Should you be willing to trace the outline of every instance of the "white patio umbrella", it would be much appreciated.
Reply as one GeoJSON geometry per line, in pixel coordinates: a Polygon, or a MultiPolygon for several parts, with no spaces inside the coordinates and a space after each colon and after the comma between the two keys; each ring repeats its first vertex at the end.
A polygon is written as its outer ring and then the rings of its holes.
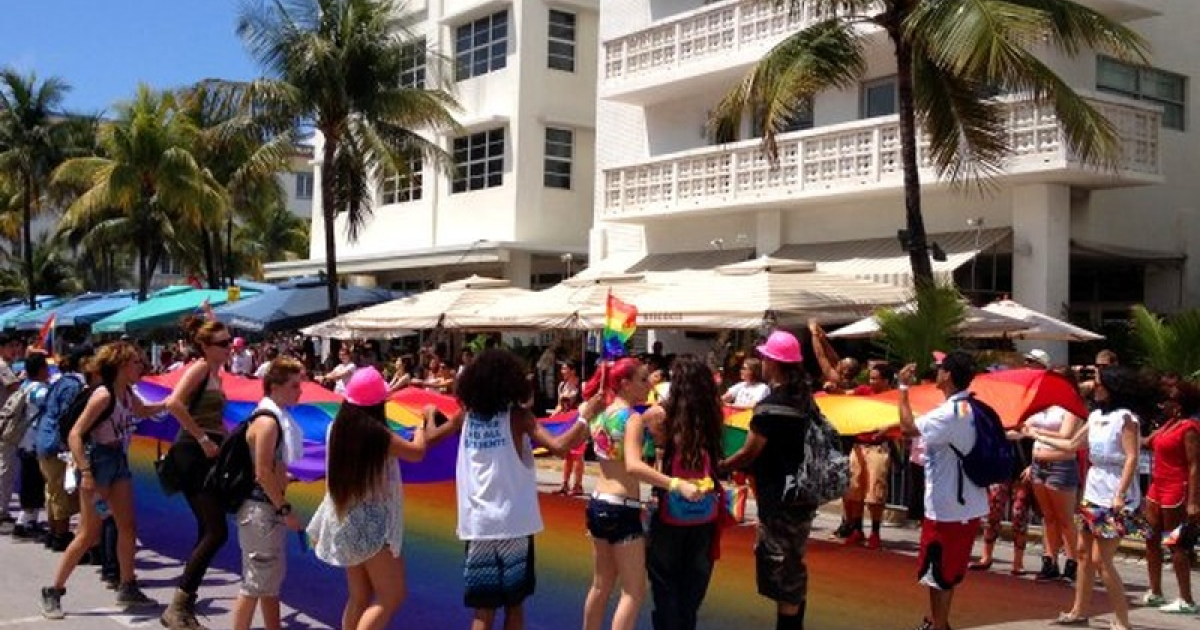
{"type": "Polygon", "coordinates": [[[1104,339],[1104,336],[1034,310],[1008,299],[994,302],[983,307],[984,311],[1025,322],[1030,326],[1026,329],[1010,333],[1006,336],[1014,339],[1029,340],[1064,341],[1091,341],[1104,339]]]}
{"type": "MultiPolygon", "coordinates": [[[[980,338],[995,337],[1009,335],[1029,328],[1030,324],[1020,320],[993,313],[983,309],[968,305],[964,318],[957,331],[960,337],[980,338]]],[[[828,336],[832,338],[866,338],[876,336],[880,331],[879,323],[876,317],[873,315],[833,331],[828,336]]],[[[914,303],[910,302],[898,308],[906,312],[911,312],[916,308],[914,303]]]]}
{"type": "Polygon", "coordinates": [[[377,335],[381,332],[393,332],[430,329],[440,327],[451,328],[458,327],[457,318],[469,317],[502,301],[518,298],[527,295],[530,291],[512,286],[507,280],[474,276],[462,280],[446,283],[436,289],[401,298],[342,315],[302,330],[307,334],[319,336],[350,335],[365,336],[377,335]]]}
{"type": "Polygon", "coordinates": [[[456,318],[455,324],[463,328],[507,330],[543,330],[562,329],[585,330],[602,328],[607,297],[610,292],[619,299],[637,305],[651,292],[666,290],[667,286],[648,280],[646,274],[601,274],[596,276],[571,278],[547,289],[504,300],[493,307],[469,317],[456,318]],[[589,313],[590,317],[580,317],[583,312],[589,313]]]}

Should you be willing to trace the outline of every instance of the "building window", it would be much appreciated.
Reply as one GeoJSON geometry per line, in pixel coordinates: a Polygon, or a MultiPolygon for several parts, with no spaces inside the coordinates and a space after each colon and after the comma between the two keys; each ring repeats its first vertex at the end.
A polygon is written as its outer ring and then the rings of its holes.
{"type": "Polygon", "coordinates": [[[549,10],[549,17],[548,67],[552,69],[574,72],[575,68],[576,34],[576,14],[557,10],[549,10]]]}
{"type": "Polygon", "coordinates": [[[1097,56],[1097,91],[1115,94],[1160,105],[1163,109],[1162,122],[1163,127],[1184,131],[1186,124],[1187,77],[1181,75],[1153,68],[1128,64],[1109,57],[1097,56]]]}
{"type": "Polygon", "coordinates": [[[564,129],[547,128],[545,140],[544,177],[544,186],[550,188],[571,189],[571,182],[573,147],[573,131],[564,129]]]}
{"type": "Polygon", "coordinates": [[[532,275],[530,289],[534,291],[548,289],[561,283],[565,278],[564,273],[538,273],[532,275]]]}
{"type": "Polygon", "coordinates": [[[297,199],[308,200],[312,199],[314,188],[314,175],[310,172],[295,172],[295,196],[297,199]]]}
{"type": "Polygon", "coordinates": [[[898,112],[897,87],[895,76],[863,83],[862,89],[862,98],[861,109],[863,118],[869,118],[892,115],[898,112]]]}
{"type": "Polygon", "coordinates": [[[390,282],[390,290],[400,292],[406,294],[415,294],[430,290],[434,288],[433,283],[428,280],[417,279],[401,280],[390,282]]]}
{"type": "Polygon", "coordinates": [[[424,89],[426,85],[426,40],[422,38],[415,42],[404,46],[402,54],[400,74],[400,86],[403,88],[424,89]]]}
{"type": "MultiPolygon", "coordinates": [[[[811,97],[806,97],[800,105],[786,120],[783,128],[777,133],[785,133],[810,129],[814,128],[813,101],[811,97]]],[[[763,137],[763,121],[760,113],[756,111],[751,121],[751,137],[763,137]]]]}
{"type": "Polygon", "coordinates": [[[504,10],[456,28],[456,65],[455,78],[459,81],[486,74],[506,67],[508,39],[508,11],[504,10]]]}
{"type": "Polygon", "coordinates": [[[420,200],[422,196],[423,174],[423,159],[419,156],[413,156],[408,161],[408,173],[398,173],[392,172],[382,178],[380,184],[380,205],[402,203],[420,200]]]}
{"type": "Polygon", "coordinates": [[[500,186],[503,184],[503,176],[505,145],[505,131],[503,127],[457,138],[453,141],[453,154],[455,162],[455,169],[452,185],[452,193],[471,191],[500,186]]]}

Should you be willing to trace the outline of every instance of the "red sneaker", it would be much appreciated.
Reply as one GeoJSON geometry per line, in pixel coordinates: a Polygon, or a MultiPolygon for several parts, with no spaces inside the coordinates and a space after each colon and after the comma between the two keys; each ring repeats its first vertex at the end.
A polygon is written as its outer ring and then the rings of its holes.
{"type": "Polygon", "coordinates": [[[865,538],[863,532],[859,530],[853,530],[841,543],[846,546],[854,546],[861,545],[865,538]]]}
{"type": "Polygon", "coordinates": [[[878,533],[872,533],[867,540],[866,546],[868,549],[875,550],[881,549],[882,545],[881,539],[878,533]]]}

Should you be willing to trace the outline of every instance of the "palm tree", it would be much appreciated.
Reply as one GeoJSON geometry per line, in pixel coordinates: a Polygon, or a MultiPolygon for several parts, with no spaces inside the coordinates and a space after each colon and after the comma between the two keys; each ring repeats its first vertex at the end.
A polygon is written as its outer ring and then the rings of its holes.
{"type": "Polygon", "coordinates": [[[30,308],[36,308],[36,295],[39,288],[35,279],[32,220],[42,209],[50,173],[71,152],[72,118],[63,114],[62,103],[70,87],[61,79],[54,76],[40,81],[35,74],[22,75],[10,67],[0,71],[0,171],[7,172],[19,191],[21,210],[21,234],[20,247],[23,257],[24,281],[30,308]]]}
{"type": "Polygon", "coordinates": [[[1083,161],[1112,167],[1120,154],[1119,137],[1111,123],[1038,58],[1034,41],[1073,58],[1085,49],[1103,49],[1123,59],[1145,60],[1146,47],[1140,36],[1097,11],[1068,0],[776,0],[781,9],[831,16],[795,33],[773,48],[716,108],[709,125],[716,136],[728,135],[748,113],[762,121],[764,150],[773,161],[776,155],[775,137],[812,96],[824,90],[857,86],[866,68],[862,26],[878,28],[887,34],[897,66],[897,95],[908,249],[915,282],[933,284],[933,276],[921,206],[917,151],[918,122],[929,139],[928,154],[939,176],[954,182],[974,181],[1001,171],[1009,151],[1001,104],[994,99],[995,94],[1014,93],[1052,105],[1060,122],[1066,146],[1083,161]]]}
{"type": "Polygon", "coordinates": [[[915,363],[918,368],[918,374],[925,374],[932,364],[932,352],[952,348],[956,330],[963,321],[966,314],[965,302],[955,287],[949,285],[919,284],[914,289],[914,309],[881,309],[875,313],[880,329],[878,344],[888,356],[904,364],[915,363]]]}
{"type": "Polygon", "coordinates": [[[1141,351],[1144,363],[1159,372],[1176,374],[1190,380],[1200,379],[1200,309],[1193,309],[1176,313],[1168,319],[1161,318],[1141,305],[1137,305],[1132,310],[1134,340],[1141,351]]]}
{"type": "Polygon", "coordinates": [[[199,216],[200,249],[210,288],[219,288],[223,278],[232,284],[237,275],[233,245],[234,223],[263,208],[283,204],[284,194],[275,174],[284,169],[294,144],[290,126],[279,128],[270,119],[259,115],[263,108],[248,97],[248,84],[204,80],[179,93],[180,102],[199,130],[192,152],[200,165],[221,185],[225,198],[224,208],[207,208],[199,216]]]}
{"type": "Polygon", "coordinates": [[[279,203],[248,214],[236,232],[234,240],[238,244],[236,248],[243,256],[244,260],[256,278],[261,278],[263,265],[268,262],[278,261],[301,255],[308,247],[310,235],[309,222],[296,216],[281,203],[279,203]]]}
{"type": "Polygon", "coordinates": [[[194,146],[197,130],[189,117],[181,113],[171,93],[157,92],[142,84],[131,103],[119,106],[117,120],[101,125],[97,140],[102,156],[69,159],[54,171],[53,178],[56,183],[85,191],[66,209],[61,228],[83,234],[81,243],[93,246],[100,242],[131,242],[136,251],[139,299],[144,300],[163,253],[194,237],[186,228],[198,224],[197,215],[205,208],[222,208],[224,200],[220,187],[198,164],[187,148],[194,146]]]}
{"type": "MultiPolygon", "coordinates": [[[[64,247],[64,243],[47,234],[43,234],[34,240],[29,257],[33,262],[33,285],[39,292],[51,295],[70,295],[80,292],[82,284],[79,277],[75,274],[76,266],[71,259],[69,250],[64,247]]],[[[0,293],[25,295],[30,291],[29,278],[24,271],[28,268],[22,264],[0,267],[0,293]]]]}
{"type": "Polygon", "coordinates": [[[381,169],[407,174],[409,159],[419,155],[429,162],[444,165],[449,161],[444,150],[418,132],[434,134],[458,128],[450,112],[458,106],[446,89],[402,86],[401,69],[412,54],[425,54],[415,46],[420,41],[409,28],[413,19],[391,0],[255,0],[244,3],[236,28],[253,55],[273,78],[257,82],[255,90],[298,125],[310,125],[321,134],[321,212],[324,231],[329,313],[335,317],[338,311],[335,221],[344,212],[347,237],[353,242],[368,223],[373,205],[370,183],[381,169]]]}

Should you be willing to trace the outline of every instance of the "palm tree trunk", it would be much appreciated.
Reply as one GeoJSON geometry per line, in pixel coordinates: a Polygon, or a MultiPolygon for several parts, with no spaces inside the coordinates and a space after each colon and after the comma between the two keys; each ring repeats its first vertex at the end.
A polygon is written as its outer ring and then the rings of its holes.
{"type": "Polygon", "coordinates": [[[138,294],[137,298],[139,302],[145,301],[148,294],[149,280],[149,273],[147,269],[147,257],[146,245],[139,244],[137,249],[138,269],[138,294]]]}
{"type": "Polygon", "coordinates": [[[206,279],[209,289],[217,289],[216,280],[219,276],[218,274],[216,256],[213,250],[213,235],[206,225],[201,228],[201,251],[206,279]]]}
{"type": "Polygon", "coordinates": [[[232,208],[227,218],[226,229],[226,271],[228,282],[227,287],[233,287],[236,283],[236,275],[234,265],[233,238],[233,229],[234,225],[233,221],[232,208]]]}
{"type": "Polygon", "coordinates": [[[31,225],[33,210],[33,203],[36,195],[32,173],[25,172],[25,192],[22,210],[22,253],[26,283],[28,304],[31,311],[37,309],[37,287],[35,287],[31,225]]]}
{"type": "Polygon", "coordinates": [[[334,178],[331,173],[336,152],[336,138],[331,134],[327,134],[324,139],[321,186],[322,194],[322,213],[325,244],[328,311],[330,318],[337,316],[339,310],[338,297],[338,284],[336,253],[335,223],[337,204],[334,194],[334,178]]]}
{"type": "Polygon", "coordinates": [[[888,33],[894,44],[897,63],[897,100],[903,177],[906,227],[908,235],[908,250],[914,285],[932,285],[934,281],[922,211],[917,152],[917,135],[913,91],[912,50],[903,33],[903,21],[909,11],[898,2],[890,11],[887,27],[888,33]]]}

